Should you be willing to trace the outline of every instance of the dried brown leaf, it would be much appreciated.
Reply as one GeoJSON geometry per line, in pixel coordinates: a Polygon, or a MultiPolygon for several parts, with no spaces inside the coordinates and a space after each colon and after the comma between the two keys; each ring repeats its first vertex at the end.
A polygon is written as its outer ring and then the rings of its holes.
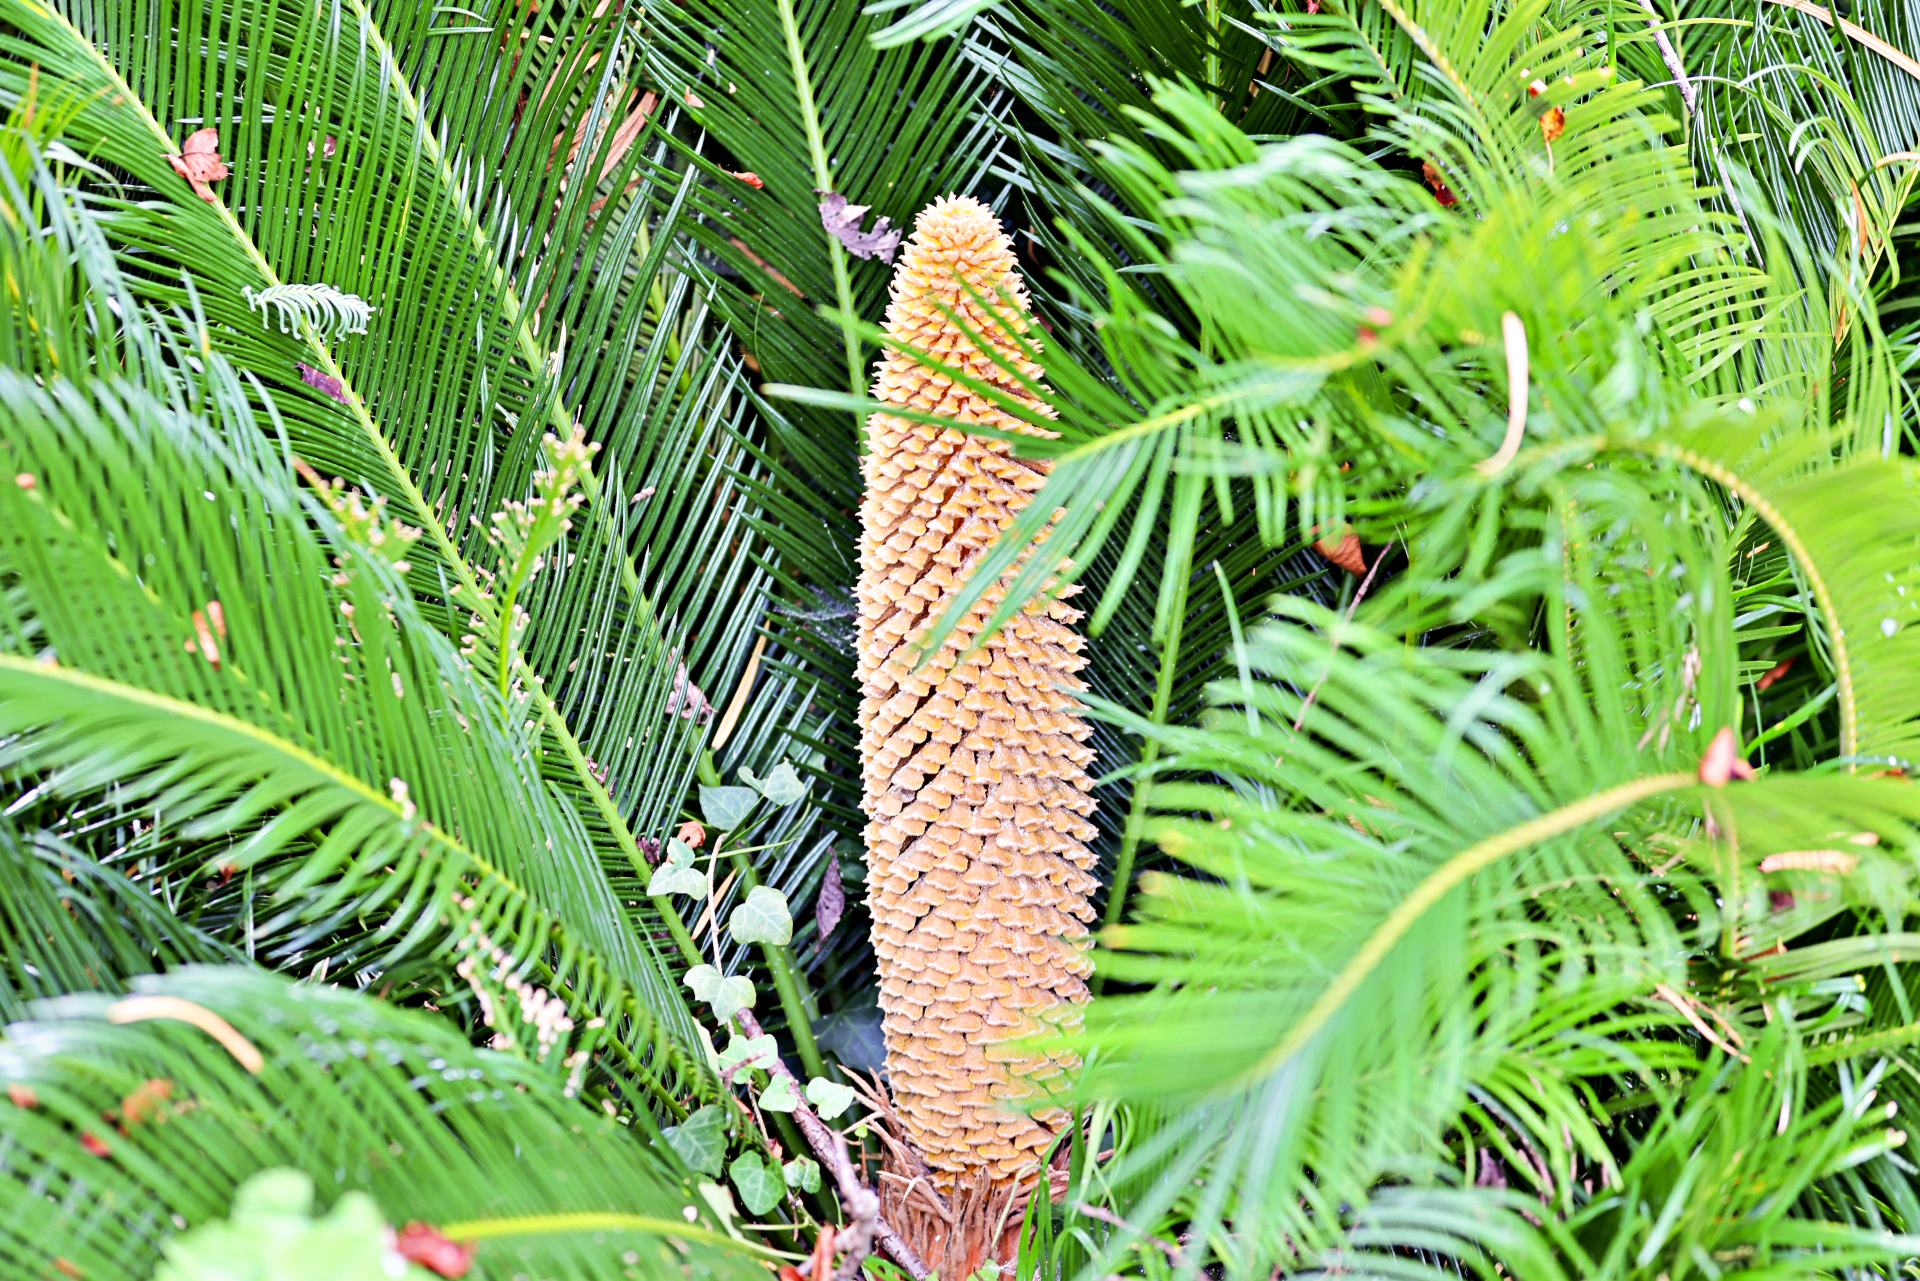
{"type": "Polygon", "coordinates": [[[217,197],[208,183],[226,178],[231,170],[221,161],[217,148],[217,129],[207,126],[188,136],[180,154],[166,157],[177,174],[188,181],[194,192],[207,202],[217,202],[217,197]]]}
{"type": "Polygon", "coordinates": [[[880,217],[871,231],[860,231],[860,224],[870,206],[848,204],[844,194],[828,193],[818,206],[823,226],[851,253],[863,259],[877,258],[890,265],[901,240],[902,230],[891,227],[888,218],[880,217]]]}

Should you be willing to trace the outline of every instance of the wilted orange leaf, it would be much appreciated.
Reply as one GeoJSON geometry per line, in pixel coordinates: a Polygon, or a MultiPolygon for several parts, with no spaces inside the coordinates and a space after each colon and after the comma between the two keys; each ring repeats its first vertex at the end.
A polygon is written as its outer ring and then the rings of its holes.
{"type": "Polygon", "coordinates": [[[1357,577],[1364,575],[1368,570],[1358,535],[1350,528],[1346,528],[1338,540],[1321,539],[1312,544],[1313,548],[1323,559],[1357,577]]]}
{"type": "Polygon", "coordinates": [[[173,1084],[169,1079],[155,1078],[143,1082],[127,1094],[122,1101],[121,1114],[126,1124],[132,1125],[165,1120],[169,1114],[167,1104],[172,1092],[173,1084]]]}
{"type": "Polygon", "coordinates": [[[221,161],[217,148],[217,130],[211,126],[194,132],[185,141],[181,154],[167,157],[170,164],[179,175],[188,181],[195,193],[209,203],[218,200],[208,183],[229,176],[229,168],[221,161]]]}

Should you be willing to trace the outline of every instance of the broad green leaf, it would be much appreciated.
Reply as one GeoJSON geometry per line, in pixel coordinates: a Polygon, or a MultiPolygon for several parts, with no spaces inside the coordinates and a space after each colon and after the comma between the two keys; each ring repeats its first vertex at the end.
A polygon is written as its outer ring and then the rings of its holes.
{"type": "Polygon", "coordinates": [[[662,1136],[686,1165],[699,1173],[716,1176],[720,1173],[727,1144],[727,1113],[721,1105],[706,1105],[694,1111],[680,1125],[663,1128],[662,1136]]]}
{"type": "MultiPolygon", "coordinates": [[[[724,1185],[713,1182],[702,1182],[696,1185],[697,1192],[719,1219],[727,1232],[734,1237],[743,1237],[734,1221],[739,1214],[731,1193],[724,1185]]],[[[719,1172],[717,1168],[714,1172],[717,1177],[719,1172]]]]}
{"type": "Polygon", "coordinates": [[[707,894],[708,883],[705,875],[693,868],[663,863],[655,869],[648,883],[648,895],[655,896],[676,893],[698,897],[707,894]]]}
{"type": "Polygon", "coordinates": [[[777,1075],[759,1097],[759,1103],[762,1109],[790,1113],[795,1110],[798,1099],[792,1087],[792,1079],[785,1075],[777,1075]]]}
{"type": "Polygon", "coordinates": [[[779,1203],[785,1191],[784,1179],[756,1153],[748,1152],[736,1158],[729,1167],[729,1175],[747,1210],[754,1215],[765,1214],[779,1203]]]}
{"type": "Polygon", "coordinates": [[[714,966],[707,964],[700,964],[689,969],[682,980],[693,991],[696,998],[703,1001],[710,1001],[722,978],[720,971],[714,966]]]}
{"type": "Polygon", "coordinates": [[[714,985],[714,996],[704,1000],[714,1008],[714,1018],[725,1024],[741,1011],[753,1009],[753,984],[742,974],[731,974],[714,985]]]}
{"type": "Polygon", "coordinates": [[[696,857],[695,850],[677,837],[669,837],[666,849],[666,863],[676,867],[690,867],[696,857]]]}
{"type": "Polygon", "coordinates": [[[758,1066],[763,1067],[771,1065],[777,1058],[778,1051],[775,1039],[769,1034],[748,1038],[736,1033],[718,1056],[722,1071],[758,1066]]]}
{"type": "MultiPolygon", "coordinates": [[[[256,1173],[237,1189],[230,1217],[205,1223],[169,1240],[154,1281],[214,1281],[219,1278],[317,1276],[317,1272],[289,1270],[304,1260],[324,1260],[328,1281],[385,1281],[393,1275],[386,1269],[383,1236],[389,1228],[378,1205],[363,1191],[350,1191],[339,1197],[324,1215],[312,1217],[314,1182],[304,1171],[281,1167],[256,1173]]],[[[409,1268],[407,1276],[424,1278],[425,1274],[409,1268]]]]}
{"type": "Polygon", "coordinates": [[[818,1192],[821,1185],[821,1171],[817,1162],[810,1157],[800,1156],[784,1164],[782,1173],[788,1187],[809,1193],[818,1192]]]}
{"type": "Polygon", "coordinates": [[[813,1077],[806,1086],[806,1098],[823,1119],[832,1119],[845,1112],[855,1099],[855,1091],[851,1086],[833,1082],[821,1077],[813,1077]]]}
{"type": "Polygon", "coordinates": [[[802,799],[806,792],[806,787],[791,763],[781,762],[763,779],[756,777],[751,770],[743,766],[739,771],[739,776],[759,792],[771,805],[782,807],[802,799]]]}
{"type": "Polygon", "coordinates": [[[712,1006],[716,1017],[723,1024],[728,1023],[740,1010],[752,1008],[755,1001],[755,990],[750,980],[741,975],[723,976],[714,966],[702,964],[694,967],[687,972],[684,982],[694,991],[696,998],[712,1006]]]}
{"type": "Polygon", "coordinates": [[[769,886],[755,886],[746,899],[729,914],[728,929],[735,941],[741,943],[765,943],[782,947],[791,941],[793,925],[785,896],[769,886]]]}
{"type": "Polygon", "coordinates": [[[735,786],[716,787],[701,785],[699,789],[701,810],[707,824],[723,831],[731,831],[740,826],[758,802],[759,796],[752,788],[735,786]]]}

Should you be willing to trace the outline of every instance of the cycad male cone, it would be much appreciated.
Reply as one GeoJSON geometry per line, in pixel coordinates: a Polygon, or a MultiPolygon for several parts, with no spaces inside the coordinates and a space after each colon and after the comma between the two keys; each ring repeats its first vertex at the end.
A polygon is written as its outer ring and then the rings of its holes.
{"type": "MultiPolygon", "coordinates": [[[[1006,443],[877,412],[870,418],[858,579],[862,754],[870,901],[892,1092],[906,1133],[944,1187],[1012,1185],[1036,1166],[1064,1113],[1022,1111],[1018,1104],[1078,1064],[1069,1055],[1036,1053],[1012,1043],[1033,1033],[1077,1027],[1087,995],[1091,837],[1087,734],[1076,698],[1083,640],[1070,627],[1080,612],[1042,595],[968,659],[959,661],[1004,596],[1007,579],[993,586],[927,665],[915,672],[916,645],[988,548],[1041,486],[1048,465],[1014,457],[1006,443]]],[[[988,207],[968,197],[942,198],[921,213],[895,273],[886,327],[891,339],[1015,395],[1020,386],[968,337],[968,328],[1032,381],[1041,375],[1005,331],[1026,332],[1028,299],[1008,241],[988,207]]],[[[966,423],[1043,435],[903,351],[890,351],[877,368],[875,399],[966,423]]]]}

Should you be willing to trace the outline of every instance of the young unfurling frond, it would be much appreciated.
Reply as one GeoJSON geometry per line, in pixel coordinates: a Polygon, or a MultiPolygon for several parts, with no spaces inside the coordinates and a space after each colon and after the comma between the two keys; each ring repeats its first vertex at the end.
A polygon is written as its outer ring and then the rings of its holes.
{"type": "Polygon", "coordinates": [[[294,332],[298,322],[304,319],[323,337],[365,333],[372,314],[376,309],[358,296],[340,291],[325,283],[273,285],[257,292],[248,287],[241,290],[251,309],[263,312],[263,329],[269,307],[278,312],[281,333],[294,332]]]}

